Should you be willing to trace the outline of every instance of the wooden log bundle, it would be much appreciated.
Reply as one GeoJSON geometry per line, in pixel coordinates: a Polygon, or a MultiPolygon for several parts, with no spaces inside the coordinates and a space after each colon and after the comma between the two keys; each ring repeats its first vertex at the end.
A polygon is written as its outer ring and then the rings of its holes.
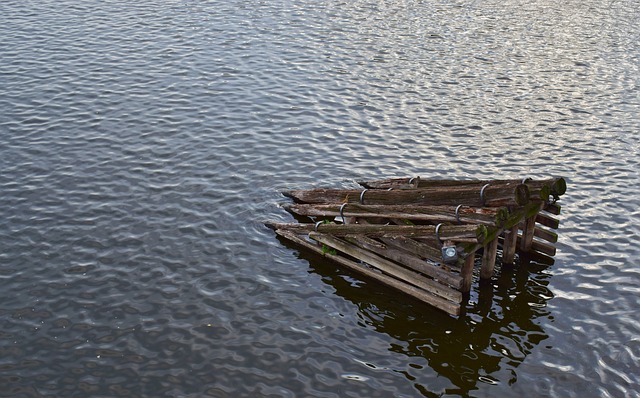
{"type": "Polygon", "coordinates": [[[326,189],[290,190],[282,193],[294,201],[282,206],[297,218],[297,223],[266,223],[282,238],[326,257],[351,270],[401,291],[452,315],[458,315],[465,295],[471,290],[476,253],[481,256],[480,280],[492,278],[499,249],[503,265],[513,263],[518,253],[535,253],[541,256],[554,256],[558,235],[551,230],[558,228],[561,207],[555,202],[567,191],[564,178],[509,180],[429,180],[413,177],[359,182],[363,189],[326,189]]]}
{"type": "Polygon", "coordinates": [[[387,205],[407,204],[412,205],[445,205],[456,206],[462,204],[469,206],[493,206],[524,205],[530,201],[530,192],[525,184],[515,183],[506,183],[495,186],[487,183],[479,189],[474,185],[453,185],[408,189],[376,189],[354,190],[328,189],[321,188],[308,190],[294,190],[282,193],[300,203],[351,203],[387,205]]]}

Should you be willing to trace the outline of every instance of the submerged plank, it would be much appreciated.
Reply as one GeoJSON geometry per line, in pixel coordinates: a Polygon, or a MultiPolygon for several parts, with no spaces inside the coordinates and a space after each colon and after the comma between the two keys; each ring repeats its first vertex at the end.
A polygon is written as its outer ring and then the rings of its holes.
{"type": "Polygon", "coordinates": [[[423,289],[448,301],[453,301],[458,303],[462,300],[462,296],[459,291],[449,288],[444,285],[401,266],[380,256],[336,238],[325,234],[312,232],[308,237],[324,244],[361,261],[365,262],[381,271],[416,287],[423,289]]]}
{"type": "Polygon", "coordinates": [[[421,289],[369,268],[365,265],[340,256],[324,253],[321,248],[316,245],[312,244],[291,231],[281,230],[276,230],[276,233],[284,238],[317,254],[327,257],[348,269],[361,274],[368,278],[393,288],[450,314],[456,316],[460,314],[460,304],[458,303],[443,299],[421,289]]]}
{"type": "Polygon", "coordinates": [[[394,236],[396,237],[382,238],[379,239],[384,243],[424,259],[428,259],[435,262],[442,262],[442,254],[440,249],[434,245],[430,245],[426,243],[417,241],[417,240],[400,236],[394,236]]]}
{"type": "Polygon", "coordinates": [[[434,264],[429,263],[412,254],[394,247],[390,247],[363,236],[354,235],[350,235],[345,237],[347,241],[381,256],[396,262],[423,274],[427,275],[442,283],[449,285],[456,289],[460,289],[462,278],[458,275],[454,274],[439,267],[434,264]]]}

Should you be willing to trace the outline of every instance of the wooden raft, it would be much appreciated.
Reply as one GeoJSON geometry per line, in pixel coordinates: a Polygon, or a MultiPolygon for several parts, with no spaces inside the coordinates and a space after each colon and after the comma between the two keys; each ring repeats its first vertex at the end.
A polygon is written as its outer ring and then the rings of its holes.
{"type": "Polygon", "coordinates": [[[547,257],[554,256],[558,235],[552,230],[558,228],[559,220],[553,215],[559,215],[561,208],[556,201],[566,192],[566,182],[562,177],[539,180],[426,180],[416,177],[359,182],[363,189],[319,189],[286,191],[282,193],[295,201],[283,206],[301,222],[293,223],[267,223],[279,236],[328,258],[349,269],[403,292],[453,315],[459,315],[464,295],[470,291],[476,255],[481,256],[480,279],[486,280],[492,277],[499,248],[503,264],[513,264],[517,252],[535,254],[547,257]]]}

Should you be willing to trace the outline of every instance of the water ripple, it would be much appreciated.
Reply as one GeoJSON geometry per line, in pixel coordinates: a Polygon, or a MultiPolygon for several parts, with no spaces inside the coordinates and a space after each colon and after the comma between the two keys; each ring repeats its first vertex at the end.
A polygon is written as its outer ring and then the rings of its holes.
{"type": "Polygon", "coordinates": [[[638,119],[638,7],[627,1],[616,3],[595,0],[554,5],[507,2],[424,2],[311,1],[293,2],[43,1],[32,3],[5,0],[0,19],[0,220],[0,396],[369,396],[631,396],[640,389],[637,309],[640,271],[634,262],[640,246],[638,119]],[[515,269],[499,269],[491,287],[475,286],[462,317],[454,320],[280,242],[261,222],[267,219],[290,220],[280,206],[282,189],[322,186],[353,187],[356,179],[414,176],[488,178],[565,176],[570,184],[563,203],[556,261],[552,266],[524,261],[515,269]]]}

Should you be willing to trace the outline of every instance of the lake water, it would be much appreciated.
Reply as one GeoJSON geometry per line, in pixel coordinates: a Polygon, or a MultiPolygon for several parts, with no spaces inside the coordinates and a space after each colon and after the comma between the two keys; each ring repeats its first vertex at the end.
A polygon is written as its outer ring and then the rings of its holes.
{"type": "Polygon", "coordinates": [[[0,8],[0,397],[161,397],[393,397],[477,396],[634,397],[640,395],[640,142],[640,5],[634,1],[261,0],[230,1],[2,0],[0,8]],[[563,198],[558,253],[552,266],[524,261],[513,270],[500,270],[489,288],[475,285],[461,317],[453,318],[282,243],[262,221],[292,219],[279,205],[287,201],[279,192],[290,188],[355,187],[354,180],[419,176],[423,178],[538,178],[565,176],[569,186],[563,198]]]}

